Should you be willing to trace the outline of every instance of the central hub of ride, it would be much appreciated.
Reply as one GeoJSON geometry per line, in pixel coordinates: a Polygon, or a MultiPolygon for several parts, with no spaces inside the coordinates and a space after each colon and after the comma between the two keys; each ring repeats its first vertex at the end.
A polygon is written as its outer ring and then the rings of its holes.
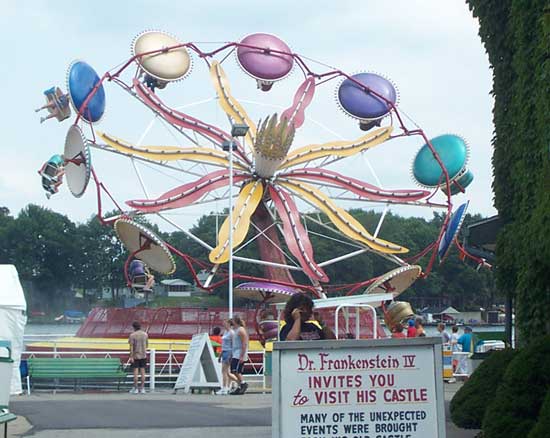
{"type": "Polygon", "coordinates": [[[279,121],[276,113],[260,122],[254,145],[255,173],[262,178],[271,178],[286,158],[295,134],[294,123],[289,124],[288,119],[283,117],[279,121]]]}

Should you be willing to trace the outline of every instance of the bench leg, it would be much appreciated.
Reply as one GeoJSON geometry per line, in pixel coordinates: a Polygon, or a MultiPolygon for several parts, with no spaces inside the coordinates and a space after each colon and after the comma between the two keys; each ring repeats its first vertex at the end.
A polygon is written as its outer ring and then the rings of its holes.
{"type": "Polygon", "coordinates": [[[7,422],[5,423],[4,424],[4,438],[7,438],[7,430],[8,426],[7,422]]]}

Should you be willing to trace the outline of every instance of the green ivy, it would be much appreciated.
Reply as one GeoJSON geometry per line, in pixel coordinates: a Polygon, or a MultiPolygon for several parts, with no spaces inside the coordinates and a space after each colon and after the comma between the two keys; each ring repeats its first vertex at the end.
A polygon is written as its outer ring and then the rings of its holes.
{"type": "Polygon", "coordinates": [[[488,54],[493,72],[493,86],[492,93],[495,99],[493,114],[495,129],[493,140],[494,152],[492,161],[494,174],[493,188],[495,205],[505,225],[497,241],[497,285],[512,294],[516,301],[516,322],[526,342],[537,334],[550,333],[550,320],[547,315],[550,304],[550,21],[550,0],[467,0],[468,5],[479,22],[479,34],[488,54]]]}
{"type": "Polygon", "coordinates": [[[493,351],[479,366],[472,375],[457,392],[452,399],[449,407],[452,421],[459,427],[469,429],[480,429],[482,425],[482,421],[488,406],[495,397],[498,387],[509,364],[514,358],[518,350],[506,349],[499,351],[493,351]]]}
{"type": "MultiPolygon", "coordinates": [[[[543,419],[539,416],[545,413],[540,411],[545,402],[546,395],[550,390],[550,376],[548,372],[550,365],[550,336],[536,338],[525,348],[521,349],[508,365],[500,382],[495,395],[486,408],[482,423],[484,438],[525,438],[536,425],[538,420],[543,419]]],[[[548,437],[549,430],[545,430],[546,434],[541,436],[548,437]]],[[[540,426],[544,426],[544,420],[540,426]]]]}

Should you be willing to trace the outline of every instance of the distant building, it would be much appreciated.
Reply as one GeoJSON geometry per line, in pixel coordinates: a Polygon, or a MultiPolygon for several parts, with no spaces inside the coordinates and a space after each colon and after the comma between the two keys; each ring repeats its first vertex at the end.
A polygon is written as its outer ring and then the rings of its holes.
{"type": "MultiPolygon", "coordinates": [[[[96,296],[101,298],[99,299],[110,300],[113,298],[113,289],[109,287],[103,287],[100,292],[101,293],[96,293],[95,297],[96,296]]],[[[126,287],[122,287],[117,289],[116,294],[119,297],[128,297],[132,296],[132,292],[130,288],[126,287]]]]}
{"type": "Polygon", "coordinates": [[[161,281],[164,291],[164,295],[170,297],[188,297],[197,291],[194,285],[184,280],[180,279],[168,279],[161,281]]]}
{"type": "Polygon", "coordinates": [[[486,322],[483,318],[482,315],[482,311],[480,310],[478,311],[468,311],[460,312],[460,317],[459,315],[460,322],[464,323],[465,324],[480,324],[486,322]]]}
{"type": "Polygon", "coordinates": [[[419,311],[420,316],[428,323],[439,322],[449,323],[451,324],[457,322],[461,319],[461,313],[456,309],[451,306],[441,308],[426,308],[419,311]]]}

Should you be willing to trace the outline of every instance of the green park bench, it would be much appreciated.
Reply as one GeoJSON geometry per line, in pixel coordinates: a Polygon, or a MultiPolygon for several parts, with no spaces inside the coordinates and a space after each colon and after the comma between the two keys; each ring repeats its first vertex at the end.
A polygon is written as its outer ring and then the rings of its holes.
{"type": "Polygon", "coordinates": [[[123,369],[119,358],[28,358],[28,371],[31,382],[38,380],[52,380],[56,388],[60,380],[72,380],[74,383],[74,389],[77,390],[77,382],[84,380],[117,380],[119,390],[121,380],[125,379],[127,374],[123,369]]]}
{"type": "Polygon", "coordinates": [[[7,438],[7,433],[8,423],[16,419],[17,417],[16,415],[5,410],[0,410],[0,424],[4,424],[4,438],[7,438]]]}

